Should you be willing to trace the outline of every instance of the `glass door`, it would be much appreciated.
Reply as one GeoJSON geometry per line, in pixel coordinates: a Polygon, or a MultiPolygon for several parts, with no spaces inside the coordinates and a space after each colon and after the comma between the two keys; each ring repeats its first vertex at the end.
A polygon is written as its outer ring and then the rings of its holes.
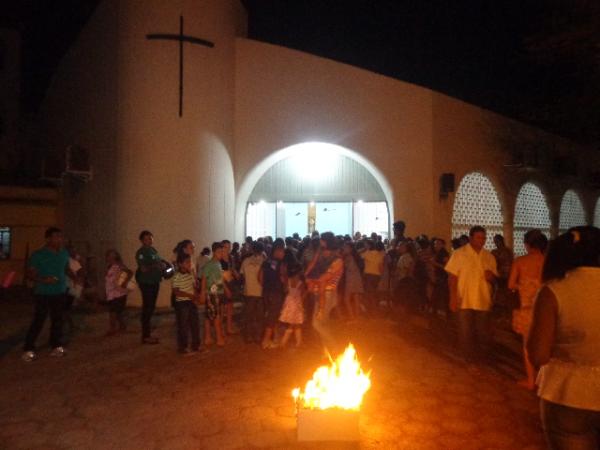
{"type": "Polygon", "coordinates": [[[352,233],[352,202],[320,202],[316,204],[316,230],[320,232],[330,231],[337,235],[344,235],[352,233]]]}

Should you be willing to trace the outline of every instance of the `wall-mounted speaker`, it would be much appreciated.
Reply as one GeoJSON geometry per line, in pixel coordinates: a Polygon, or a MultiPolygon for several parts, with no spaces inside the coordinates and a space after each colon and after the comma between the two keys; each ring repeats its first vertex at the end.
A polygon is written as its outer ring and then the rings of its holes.
{"type": "Polygon", "coordinates": [[[440,177],[440,196],[446,196],[450,193],[455,191],[455,175],[452,173],[443,173],[440,177]]]}

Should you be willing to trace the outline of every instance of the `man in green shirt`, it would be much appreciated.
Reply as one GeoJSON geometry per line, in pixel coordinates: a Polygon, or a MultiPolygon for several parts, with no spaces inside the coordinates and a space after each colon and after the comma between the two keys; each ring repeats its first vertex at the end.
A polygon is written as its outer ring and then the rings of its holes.
{"type": "Polygon", "coordinates": [[[153,236],[150,231],[145,230],[140,233],[139,238],[142,245],[137,251],[135,257],[138,267],[135,276],[142,295],[142,312],[141,316],[142,334],[142,344],[158,344],[158,338],[151,336],[151,320],[156,307],[156,303],[162,278],[162,272],[164,268],[164,264],[156,249],[153,246],[153,236]]]}
{"type": "Polygon", "coordinates": [[[63,318],[65,300],[69,255],[63,245],[63,236],[61,230],[55,227],[49,227],[45,233],[46,245],[32,254],[28,262],[27,276],[34,284],[35,314],[26,338],[22,359],[27,362],[31,362],[36,358],[35,349],[35,342],[43,328],[46,317],[50,315],[51,324],[50,335],[51,355],[61,357],[66,355],[61,343],[62,338],[63,318]]]}

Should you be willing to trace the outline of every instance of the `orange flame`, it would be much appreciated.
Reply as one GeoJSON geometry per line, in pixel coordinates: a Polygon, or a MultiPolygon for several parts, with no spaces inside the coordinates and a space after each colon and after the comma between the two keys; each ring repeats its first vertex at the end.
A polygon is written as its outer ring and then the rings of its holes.
{"type": "Polygon", "coordinates": [[[330,358],[330,366],[321,366],[314,373],[312,379],[307,382],[303,393],[299,388],[292,389],[292,396],[298,405],[305,408],[317,409],[338,408],[350,410],[359,410],[365,393],[371,388],[370,373],[364,373],[360,366],[354,346],[350,343],[342,354],[337,357],[335,361],[330,358]]]}

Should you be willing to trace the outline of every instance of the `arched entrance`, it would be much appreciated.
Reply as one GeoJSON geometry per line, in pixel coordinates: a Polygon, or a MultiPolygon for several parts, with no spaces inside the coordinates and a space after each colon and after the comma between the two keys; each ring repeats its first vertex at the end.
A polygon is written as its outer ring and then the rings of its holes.
{"type": "Polygon", "coordinates": [[[464,176],[459,185],[456,195],[453,207],[452,222],[452,237],[455,238],[463,234],[468,234],[469,230],[472,226],[479,225],[485,227],[487,231],[487,237],[486,248],[490,249],[494,248],[493,241],[494,234],[503,234],[503,215],[501,205],[496,190],[490,180],[484,175],[478,172],[473,172],[464,176]]]}
{"type": "Polygon", "coordinates": [[[332,231],[338,234],[351,234],[357,231],[366,234],[374,231],[385,236],[389,234],[393,204],[392,191],[386,179],[374,165],[360,154],[341,146],[318,142],[309,142],[291,146],[275,152],[255,166],[245,178],[238,192],[236,202],[236,237],[250,235],[255,238],[266,235],[283,237],[297,232],[302,236],[315,229],[319,231],[332,231]]]}

